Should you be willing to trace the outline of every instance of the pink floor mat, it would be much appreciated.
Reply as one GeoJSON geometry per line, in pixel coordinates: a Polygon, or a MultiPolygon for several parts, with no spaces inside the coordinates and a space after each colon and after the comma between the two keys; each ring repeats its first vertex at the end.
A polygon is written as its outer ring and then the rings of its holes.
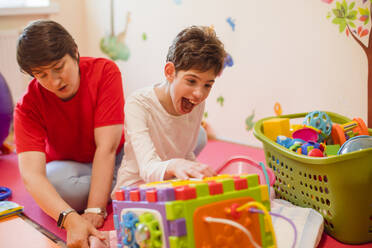
{"type": "MultiPolygon", "coordinates": [[[[20,177],[18,167],[16,154],[0,156],[0,186],[9,187],[13,193],[10,200],[24,206],[24,213],[30,218],[42,226],[62,239],[66,241],[66,232],[58,228],[54,220],[45,214],[43,212],[36,204],[26,190],[20,177]]],[[[198,160],[203,163],[207,164],[216,169],[231,157],[239,155],[248,156],[254,160],[265,162],[264,153],[262,149],[254,148],[236,144],[219,141],[209,141],[207,145],[198,157],[198,160]]],[[[361,245],[346,245],[341,243],[324,233],[318,247],[321,248],[363,248],[372,247],[372,243],[361,245]]],[[[100,230],[113,230],[114,228],[111,203],[108,207],[108,217],[102,229],[100,230]]]]}
{"type": "Polygon", "coordinates": [[[4,186],[10,188],[12,191],[12,196],[7,200],[13,201],[23,206],[24,206],[24,214],[34,221],[60,238],[64,240],[66,239],[66,232],[60,229],[56,226],[56,222],[42,211],[35,202],[25,188],[19,173],[17,156],[14,153],[9,155],[4,155],[0,156],[0,186],[4,186]]]}

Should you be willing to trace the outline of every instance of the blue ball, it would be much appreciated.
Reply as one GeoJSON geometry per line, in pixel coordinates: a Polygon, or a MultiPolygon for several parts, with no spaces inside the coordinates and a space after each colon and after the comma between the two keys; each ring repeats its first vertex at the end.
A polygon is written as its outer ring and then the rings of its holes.
{"type": "Polygon", "coordinates": [[[309,113],[305,116],[305,117],[303,124],[310,126],[311,126],[320,130],[327,136],[328,136],[331,134],[332,126],[332,122],[330,118],[325,112],[319,111],[314,111],[309,113]]]}

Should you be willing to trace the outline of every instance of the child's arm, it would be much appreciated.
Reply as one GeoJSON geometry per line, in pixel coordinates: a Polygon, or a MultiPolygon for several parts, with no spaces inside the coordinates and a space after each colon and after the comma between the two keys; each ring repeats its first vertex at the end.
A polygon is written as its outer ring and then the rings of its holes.
{"type": "MultiPolygon", "coordinates": [[[[138,171],[141,178],[146,182],[160,181],[174,177],[182,178],[211,176],[215,174],[214,171],[207,166],[196,162],[184,159],[174,159],[162,161],[156,150],[153,140],[149,132],[149,126],[151,123],[148,112],[141,102],[136,99],[128,99],[125,108],[125,123],[126,141],[130,143],[130,148],[125,150],[128,152],[133,152],[138,166],[138,171]]],[[[196,158],[193,154],[188,156],[191,158],[196,158]]]]}
{"type": "Polygon", "coordinates": [[[196,157],[193,151],[189,152],[186,156],[186,160],[195,161],[196,159],[196,157]]]}
{"type": "MultiPolygon", "coordinates": [[[[132,165],[133,161],[124,161],[130,157],[128,153],[133,153],[136,163],[138,168],[134,168],[129,165],[128,169],[134,172],[138,171],[140,177],[146,182],[163,181],[164,174],[169,161],[162,161],[157,152],[149,130],[149,126],[151,122],[147,108],[140,100],[130,97],[125,105],[125,139],[129,144],[125,151],[126,155],[123,161],[122,166],[126,166],[125,162],[132,165]]],[[[120,180],[120,176],[118,173],[118,181],[120,180]]]]}

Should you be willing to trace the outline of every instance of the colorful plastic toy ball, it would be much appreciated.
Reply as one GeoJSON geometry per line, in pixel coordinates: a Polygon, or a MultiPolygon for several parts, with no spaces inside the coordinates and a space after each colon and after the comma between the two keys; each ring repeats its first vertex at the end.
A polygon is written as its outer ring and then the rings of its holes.
{"type": "Polygon", "coordinates": [[[313,149],[308,152],[308,156],[315,157],[324,157],[323,152],[319,149],[315,148],[313,149]]]}
{"type": "Polygon", "coordinates": [[[329,136],[331,134],[332,126],[332,122],[330,118],[325,112],[319,111],[315,111],[308,113],[305,117],[303,124],[314,127],[322,131],[325,135],[329,136]]]}

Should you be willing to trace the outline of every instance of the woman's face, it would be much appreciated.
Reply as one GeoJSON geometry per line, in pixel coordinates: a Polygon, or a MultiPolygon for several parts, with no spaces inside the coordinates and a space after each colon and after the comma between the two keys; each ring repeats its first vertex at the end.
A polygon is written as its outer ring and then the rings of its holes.
{"type": "Polygon", "coordinates": [[[59,60],[55,61],[48,65],[35,68],[32,69],[32,73],[38,81],[44,88],[53,93],[62,100],[67,101],[71,99],[77,92],[79,88],[80,84],[80,78],[78,61],[73,58],[68,54],[67,54],[59,60]]]}

